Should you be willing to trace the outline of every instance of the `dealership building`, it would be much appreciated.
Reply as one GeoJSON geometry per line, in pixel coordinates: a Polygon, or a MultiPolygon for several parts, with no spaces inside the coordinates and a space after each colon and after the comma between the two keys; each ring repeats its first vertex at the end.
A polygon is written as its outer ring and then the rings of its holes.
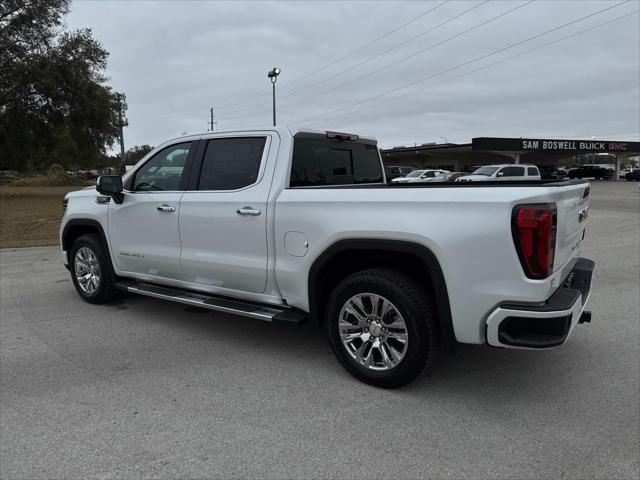
{"type": "Polygon", "coordinates": [[[626,142],[594,139],[588,140],[547,139],[478,137],[472,139],[471,143],[459,144],[425,144],[396,147],[381,150],[384,166],[410,166],[423,169],[434,168],[452,171],[471,171],[477,166],[493,164],[516,163],[555,166],[577,166],[583,164],[601,164],[614,166],[617,172],[626,165],[631,164],[637,166],[640,149],[640,142],[626,142]]]}

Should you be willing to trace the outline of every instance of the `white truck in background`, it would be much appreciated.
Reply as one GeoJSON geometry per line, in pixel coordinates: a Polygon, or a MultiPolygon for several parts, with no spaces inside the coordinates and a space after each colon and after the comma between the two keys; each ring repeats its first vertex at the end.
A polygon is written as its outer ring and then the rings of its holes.
{"type": "Polygon", "coordinates": [[[506,181],[510,180],[517,181],[541,180],[541,175],[538,167],[534,165],[516,164],[504,164],[502,165],[491,165],[483,166],[474,170],[471,174],[458,177],[455,181],[460,182],[485,181],[506,181]]]}
{"type": "Polygon", "coordinates": [[[80,297],[98,305],[128,292],[268,321],[292,322],[313,321],[325,328],[335,356],[352,375],[374,386],[397,387],[412,381],[440,350],[451,350],[459,344],[486,344],[494,347],[542,349],[563,345],[575,325],[591,318],[586,309],[594,263],[580,256],[589,204],[589,184],[584,181],[556,181],[387,184],[375,139],[350,134],[284,127],[273,127],[180,137],[159,146],[123,176],[101,176],[96,186],[67,194],[60,232],[62,254],[80,297]]]}

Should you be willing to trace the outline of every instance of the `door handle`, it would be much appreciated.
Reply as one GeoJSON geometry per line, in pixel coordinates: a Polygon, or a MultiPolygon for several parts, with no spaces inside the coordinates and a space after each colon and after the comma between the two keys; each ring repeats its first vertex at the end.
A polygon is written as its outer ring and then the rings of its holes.
{"type": "Polygon", "coordinates": [[[176,209],[175,206],[171,205],[163,204],[164,205],[157,206],[157,210],[161,212],[175,212],[176,209]]]}
{"type": "Polygon", "coordinates": [[[250,215],[257,216],[261,214],[261,210],[253,208],[254,207],[245,206],[245,207],[237,209],[236,212],[240,215],[250,215]]]}

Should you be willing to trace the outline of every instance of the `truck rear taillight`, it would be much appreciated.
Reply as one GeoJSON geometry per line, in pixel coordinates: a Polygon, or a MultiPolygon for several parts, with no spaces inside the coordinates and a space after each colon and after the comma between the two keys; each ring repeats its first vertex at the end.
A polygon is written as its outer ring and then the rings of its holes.
{"type": "Polygon", "coordinates": [[[544,279],[552,273],[554,260],[557,225],[557,209],[554,203],[534,204],[518,205],[514,208],[512,218],[512,230],[515,246],[522,266],[527,277],[533,279],[544,279]]]}

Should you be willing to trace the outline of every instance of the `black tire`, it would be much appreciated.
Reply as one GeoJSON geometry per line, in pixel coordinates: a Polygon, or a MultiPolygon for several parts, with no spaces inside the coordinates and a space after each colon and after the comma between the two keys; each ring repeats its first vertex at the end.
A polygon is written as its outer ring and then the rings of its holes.
{"type": "Polygon", "coordinates": [[[115,288],[115,283],[116,279],[109,254],[100,237],[96,234],[86,234],[77,238],[73,244],[70,252],[69,261],[72,280],[78,294],[86,301],[93,304],[100,304],[107,303],[121,296],[121,292],[115,288]],[[90,293],[84,290],[80,285],[76,276],[76,253],[82,248],[87,248],[94,254],[98,264],[100,281],[96,290],[90,293]]]}
{"type": "Polygon", "coordinates": [[[396,388],[406,385],[416,378],[426,366],[430,367],[435,363],[440,347],[438,324],[432,300],[422,286],[410,277],[399,271],[379,268],[363,270],[347,277],[337,285],[329,297],[326,312],[326,324],[330,344],[335,355],[344,368],[356,378],[371,385],[387,388],[396,388]],[[408,340],[403,358],[396,366],[383,371],[375,371],[360,364],[349,354],[340,337],[339,322],[340,312],[347,301],[355,295],[367,293],[380,295],[393,304],[399,312],[406,325],[408,340]]]}

